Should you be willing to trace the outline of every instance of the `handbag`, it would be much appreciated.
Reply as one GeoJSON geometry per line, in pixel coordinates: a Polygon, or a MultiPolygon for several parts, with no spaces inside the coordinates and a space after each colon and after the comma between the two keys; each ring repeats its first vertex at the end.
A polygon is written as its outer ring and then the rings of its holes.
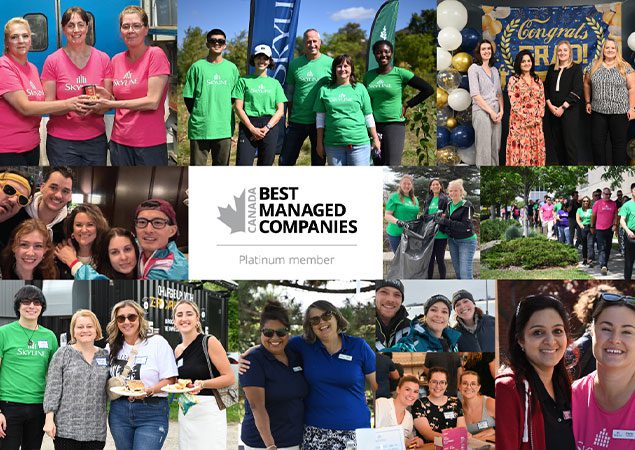
{"type": "Polygon", "coordinates": [[[125,380],[131,370],[131,366],[138,351],[136,345],[132,347],[128,360],[125,366],[120,375],[113,377],[109,378],[107,382],[107,393],[108,397],[111,401],[120,398],[121,394],[117,394],[111,391],[111,388],[114,387],[125,386],[126,382],[125,380]]]}
{"type": "MultiPolygon", "coordinates": [[[[217,389],[212,389],[213,394],[217,403],[219,409],[222,410],[227,408],[237,403],[239,399],[238,384],[236,379],[233,384],[229,386],[217,389]]],[[[204,335],[202,340],[203,350],[212,380],[214,377],[212,367],[208,351],[208,341],[211,335],[204,335]]]]}

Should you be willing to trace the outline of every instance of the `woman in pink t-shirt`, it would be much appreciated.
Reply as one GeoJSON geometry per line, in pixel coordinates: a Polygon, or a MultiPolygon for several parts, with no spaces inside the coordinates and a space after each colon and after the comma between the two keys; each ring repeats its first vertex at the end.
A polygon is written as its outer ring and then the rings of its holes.
{"type": "Polygon", "coordinates": [[[600,291],[594,303],[592,330],[593,354],[596,358],[597,370],[574,382],[572,389],[572,402],[573,428],[577,447],[587,450],[625,450],[635,448],[635,297],[600,291]]]}
{"type": "Polygon", "coordinates": [[[121,33],[128,50],[112,57],[113,77],[113,93],[97,88],[101,98],[97,101],[97,107],[116,108],[116,112],[110,145],[110,156],[112,164],[116,166],[147,165],[167,165],[167,155],[166,132],[164,116],[168,77],[170,73],[170,65],[164,52],[158,47],[149,47],[144,42],[149,30],[148,17],[144,10],[136,6],[128,6],[120,13],[120,23],[121,33]]]}
{"type": "MultiPolygon", "coordinates": [[[[109,56],[85,43],[90,26],[90,17],[86,11],[79,7],[71,7],[62,14],[61,24],[66,40],[66,45],[46,58],[41,76],[47,100],[66,99],[81,95],[86,85],[99,85],[112,92],[112,70],[109,56]]],[[[51,115],[47,125],[48,134],[46,144],[47,155],[50,165],[86,166],[106,166],[107,142],[103,114],[106,108],[94,110],[84,115],[73,112],[51,115]]]]}
{"type": "Polygon", "coordinates": [[[0,165],[38,165],[40,138],[39,133],[40,115],[45,114],[63,113],[71,111],[85,113],[89,104],[89,97],[81,96],[59,101],[45,101],[45,94],[40,81],[38,70],[33,64],[28,62],[28,52],[31,46],[31,31],[28,22],[22,18],[12,18],[6,24],[4,30],[4,56],[0,57],[0,128],[0,165]]]}

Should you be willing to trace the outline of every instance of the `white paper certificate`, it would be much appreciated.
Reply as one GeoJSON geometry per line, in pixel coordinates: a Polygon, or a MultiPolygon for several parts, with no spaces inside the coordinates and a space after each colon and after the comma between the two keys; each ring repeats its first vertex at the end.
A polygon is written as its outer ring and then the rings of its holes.
{"type": "Polygon", "coordinates": [[[356,429],[356,445],[357,449],[372,450],[405,450],[404,435],[403,428],[400,426],[395,426],[393,427],[356,429]]]}

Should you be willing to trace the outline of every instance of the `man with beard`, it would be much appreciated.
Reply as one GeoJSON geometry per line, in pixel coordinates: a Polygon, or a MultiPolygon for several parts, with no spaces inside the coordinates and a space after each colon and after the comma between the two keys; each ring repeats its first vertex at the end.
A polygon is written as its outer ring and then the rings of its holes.
{"type": "Polygon", "coordinates": [[[408,313],[403,305],[404,295],[404,288],[402,282],[396,279],[388,279],[386,280],[378,280],[375,285],[376,294],[375,298],[376,312],[376,350],[379,351],[387,347],[391,347],[403,337],[408,334],[410,327],[410,321],[407,317],[408,313]]]}

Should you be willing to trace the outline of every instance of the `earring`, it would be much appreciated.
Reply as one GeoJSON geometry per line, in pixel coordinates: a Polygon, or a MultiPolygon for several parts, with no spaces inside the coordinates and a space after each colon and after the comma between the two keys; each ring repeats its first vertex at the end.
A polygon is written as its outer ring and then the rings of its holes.
{"type": "Polygon", "coordinates": [[[525,348],[522,346],[520,346],[521,350],[521,351],[525,352],[525,348]]]}

